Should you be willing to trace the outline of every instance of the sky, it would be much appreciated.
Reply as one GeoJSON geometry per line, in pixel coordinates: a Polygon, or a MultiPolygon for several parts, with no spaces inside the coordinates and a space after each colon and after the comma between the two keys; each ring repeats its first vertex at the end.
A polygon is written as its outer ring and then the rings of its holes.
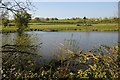
{"type": "MultiPolygon", "coordinates": [[[[29,1],[36,2],[118,2],[120,0],[31,0],[29,1]]],[[[24,0],[17,0],[20,1],[26,1],[24,0]]],[[[13,0],[9,0],[11,1],[13,0]]]]}
{"type": "Polygon", "coordinates": [[[56,17],[60,19],[67,18],[79,17],[81,18],[85,16],[89,18],[98,18],[103,17],[101,18],[108,17],[114,17],[118,15],[118,3],[116,2],[34,2],[33,4],[35,7],[33,11],[32,12],[32,16],[35,17],[40,17],[47,18],[45,17],[53,18],[51,17],[55,18],[56,17]]]}

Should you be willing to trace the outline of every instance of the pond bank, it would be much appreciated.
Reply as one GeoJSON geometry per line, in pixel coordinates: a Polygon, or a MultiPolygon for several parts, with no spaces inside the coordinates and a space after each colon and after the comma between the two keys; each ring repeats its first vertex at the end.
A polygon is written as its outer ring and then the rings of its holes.
{"type": "MultiPolygon", "coordinates": [[[[62,25],[29,25],[29,29],[28,27],[25,31],[38,31],[53,32],[72,32],[70,31],[79,32],[115,32],[119,31],[118,26],[117,24],[94,24],[91,26],[83,26],[79,25],[79,26],[75,24],[70,25],[72,24],[64,24],[62,25]]],[[[5,27],[7,28],[3,27],[1,30],[1,32],[6,33],[10,33],[18,31],[16,30],[18,29],[14,26],[9,26],[11,27],[5,27]]]]}

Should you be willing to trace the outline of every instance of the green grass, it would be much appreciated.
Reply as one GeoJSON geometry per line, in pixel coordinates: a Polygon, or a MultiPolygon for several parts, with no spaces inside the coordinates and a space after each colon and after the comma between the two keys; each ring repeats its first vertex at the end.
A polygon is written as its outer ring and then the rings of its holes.
{"type": "MultiPolygon", "coordinates": [[[[92,26],[85,26],[83,25],[77,26],[77,24],[56,24],[52,25],[54,24],[49,24],[41,25],[38,23],[35,24],[34,22],[34,24],[30,23],[33,24],[28,26],[30,27],[25,30],[28,31],[51,31],[56,32],[54,31],[58,32],[62,31],[60,32],[65,31],[71,31],[86,32],[90,32],[94,31],[99,32],[113,32],[118,31],[118,25],[116,24],[92,24],[92,26]]],[[[8,27],[4,28],[4,27],[1,29],[0,30],[3,32],[14,32],[18,29],[14,26],[10,26],[12,27],[8,27]]]]}

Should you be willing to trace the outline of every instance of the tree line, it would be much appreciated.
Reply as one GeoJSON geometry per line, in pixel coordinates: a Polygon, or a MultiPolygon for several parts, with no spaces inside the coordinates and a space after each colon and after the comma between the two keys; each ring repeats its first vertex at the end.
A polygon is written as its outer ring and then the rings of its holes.
{"type": "MultiPolygon", "coordinates": [[[[67,19],[58,19],[58,18],[39,18],[39,17],[35,17],[34,19],[31,19],[31,15],[30,14],[28,15],[28,13],[26,14],[26,12],[23,13],[22,11],[21,15],[24,14],[24,17],[25,17],[25,13],[27,17],[26,17],[26,21],[25,21],[25,19],[20,21],[24,21],[22,22],[23,23],[27,21],[27,24],[29,21],[30,23],[56,23],[56,24],[77,24],[77,23],[81,23],[81,24],[87,23],[87,24],[99,24],[99,23],[118,23],[118,18],[117,17],[113,17],[113,18],[86,18],[86,17],[83,17],[83,18],[67,18],[67,19]],[[27,18],[28,17],[28,19],[27,18]],[[30,20],[28,21],[28,20],[30,20]]],[[[17,20],[15,16],[13,20],[10,20],[9,19],[5,17],[5,18],[2,18],[2,24],[5,27],[9,25],[9,26],[15,26],[15,24],[14,25],[9,23],[16,23],[16,20],[17,20]]],[[[19,17],[18,18],[22,17],[21,19],[23,19],[23,16],[20,16],[20,12],[17,13],[17,15],[19,15],[19,17]],[[19,13],[19,14],[18,14],[19,13]]],[[[20,23],[21,23],[21,22],[20,23]]],[[[17,24],[18,24],[18,23],[17,24]]]]}

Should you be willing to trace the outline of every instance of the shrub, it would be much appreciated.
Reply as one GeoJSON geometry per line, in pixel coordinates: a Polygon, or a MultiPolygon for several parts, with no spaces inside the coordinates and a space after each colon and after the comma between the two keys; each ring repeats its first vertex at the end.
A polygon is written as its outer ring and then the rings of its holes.
{"type": "Polygon", "coordinates": [[[49,79],[54,80],[54,79],[58,80],[63,79],[68,79],[77,80],[85,78],[98,79],[100,78],[105,79],[116,79],[119,77],[120,73],[120,68],[118,65],[117,59],[118,53],[118,47],[113,47],[111,48],[103,45],[98,49],[96,49],[92,51],[81,51],[79,54],[67,49],[68,48],[64,48],[61,53],[64,53],[56,60],[52,60],[47,64],[41,66],[41,67],[36,64],[36,62],[33,57],[35,57],[34,55],[30,54],[25,54],[27,53],[22,54],[18,52],[9,52],[7,53],[3,52],[3,62],[2,66],[3,70],[2,78],[5,79],[13,80],[14,79],[40,79],[44,80],[49,79]],[[99,53],[95,55],[94,52],[95,52],[99,53]]]}

